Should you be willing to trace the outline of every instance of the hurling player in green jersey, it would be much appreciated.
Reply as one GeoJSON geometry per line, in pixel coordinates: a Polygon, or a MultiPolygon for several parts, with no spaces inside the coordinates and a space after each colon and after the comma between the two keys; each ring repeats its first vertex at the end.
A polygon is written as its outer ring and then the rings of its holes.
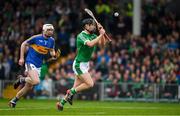
{"type": "Polygon", "coordinates": [[[83,31],[77,35],[76,46],[77,44],[77,54],[75,59],[73,63],[73,70],[75,74],[75,79],[73,87],[71,89],[67,90],[67,92],[64,98],[56,104],[58,110],[62,111],[64,106],[66,102],[69,102],[72,106],[73,95],[77,93],[90,88],[94,86],[94,83],[89,72],[88,73],[89,67],[89,62],[90,60],[96,45],[98,45],[99,42],[104,39],[104,37],[105,31],[101,25],[102,24],[97,24],[98,32],[99,30],[99,34],[98,36],[95,34],[96,30],[96,24],[94,20],[90,18],[87,19],[85,19],[82,21],[83,31]]]}

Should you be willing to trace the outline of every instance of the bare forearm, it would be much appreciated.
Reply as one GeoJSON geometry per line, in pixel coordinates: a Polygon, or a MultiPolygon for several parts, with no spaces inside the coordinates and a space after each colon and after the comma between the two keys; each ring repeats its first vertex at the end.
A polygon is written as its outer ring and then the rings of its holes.
{"type": "Polygon", "coordinates": [[[97,37],[95,37],[97,38],[91,41],[89,41],[85,44],[91,47],[95,46],[103,36],[103,34],[101,34],[97,37]]]}
{"type": "Polygon", "coordinates": [[[20,58],[24,58],[24,56],[26,48],[26,43],[22,43],[21,46],[20,54],[20,58]]]}
{"type": "Polygon", "coordinates": [[[54,48],[51,52],[50,50],[50,53],[51,57],[55,57],[56,55],[54,48]]]}
{"type": "Polygon", "coordinates": [[[60,49],[58,49],[55,53],[55,50],[53,48],[50,52],[51,58],[50,58],[46,61],[49,62],[53,60],[57,60],[61,53],[60,49]]]}

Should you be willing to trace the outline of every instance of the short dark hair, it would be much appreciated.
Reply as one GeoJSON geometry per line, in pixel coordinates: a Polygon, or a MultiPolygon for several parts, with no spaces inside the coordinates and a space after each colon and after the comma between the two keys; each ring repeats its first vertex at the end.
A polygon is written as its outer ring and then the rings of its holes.
{"type": "Polygon", "coordinates": [[[87,18],[83,20],[82,21],[82,27],[84,28],[86,24],[90,25],[91,24],[95,24],[95,21],[91,18],[87,18]]]}

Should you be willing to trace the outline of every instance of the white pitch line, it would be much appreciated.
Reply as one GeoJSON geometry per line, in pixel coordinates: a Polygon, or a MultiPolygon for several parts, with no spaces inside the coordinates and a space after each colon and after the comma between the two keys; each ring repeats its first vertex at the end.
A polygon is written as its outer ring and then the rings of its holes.
{"type": "Polygon", "coordinates": [[[3,108],[5,109],[0,109],[0,111],[7,110],[30,110],[35,109],[40,110],[47,109],[51,109],[49,108],[3,108]]]}
{"type": "MultiPolygon", "coordinates": [[[[121,107],[96,107],[94,108],[97,109],[130,109],[128,110],[134,109],[138,109],[136,110],[140,109],[138,110],[143,109],[158,109],[158,107],[123,107],[119,106],[121,107]]],[[[26,108],[1,108],[0,111],[11,110],[31,110],[35,109],[39,110],[54,109],[56,108],[53,107],[39,108],[28,107],[26,108]]],[[[93,107],[67,107],[65,108],[76,109],[90,109],[95,107],[93,107]]]]}
{"type": "Polygon", "coordinates": [[[159,107],[131,107],[119,106],[113,107],[115,106],[106,106],[108,107],[105,106],[103,107],[68,107],[66,108],[79,109],[79,108],[86,109],[94,108],[97,109],[159,109],[159,107]]]}

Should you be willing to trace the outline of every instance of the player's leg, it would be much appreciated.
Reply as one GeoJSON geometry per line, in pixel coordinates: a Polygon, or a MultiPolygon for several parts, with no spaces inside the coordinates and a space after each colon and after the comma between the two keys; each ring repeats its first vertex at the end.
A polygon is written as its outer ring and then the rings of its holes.
{"type": "Polygon", "coordinates": [[[74,61],[73,66],[73,70],[76,75],[78,75],[78,79],[81,80],[82,83],[78,85],[75,87],[74,87],[67,91],[67,100],[72,106],[72,98],[75,93],[76,95],[76,92],[78,92],[82,90],[90,88],[94,84],[92,79],[91,78],[90,74],[88,73],[89,67],[89,62],[84,62],[74,61]]]}
{"type": "Polygon", "coordinates": [[[11,107],[15,107],[16,106],[16,102],[24,95],[34,87],[30,84],[29,83],[25,83],[25,86],[21,89],[20,89],[14,98],[9,102],[9,106],[11,107]]]}
{"type": "Polygon", "coordinates": [[[83,82],[77,74],[75,77],[74,85],[73,83],[73,88],[77,87],[78,86],[83,83],[83,82]]]}
{"type": "MultiPolygon", "coordinates": [[[[83,83],[83,82],[77,74],[75,77],[75,80],[72,88],[76,88],[78,86],[83,83]]],[[[64,98],[65,98],[66,102],[67,100],[67,93],[64,98]]]]}
{"type": "Polygon", "coordinates": [[[17,89],[19,85],[25,83],[29,83],[33,85],[37,85],[35,84],[39,83],[40,79],[39,81],[39,78],[36,78],[38,76],[39,77],[40,73],[40,68],[36,68],[33,64],[25,64],[26,69],[25,73],[26,71],[27,75],[28,76],[24,77],[21,75],[19,75],[17,79],[14,83],[14,89],[17,89]],[[34,73],[34,70],[38,72],[34,73]]]}
{"type": "Polygon", "coordinates": [[[94,86],[94,83],[92,79],[90,74],[89,73],[85,73],[79,76],[79,77],[82,81],[84,83],[82,83],[78,86],[74,88],[76,92],[79,92],[90,88],[94,86]]]}
{"type": "Polygon", "coordinates": [[[82,83],[77,86],[72,88],[71,91],[71,93],[75,94],[77,92],[82,90],[87,89],[93,86],[94,84],[93,80],[92,80],[91,76],[88,71],[89,69],[89,62],[82,62],[74,61],[73,66],[73,70],[76,75],[78,75],[78,77],[81,81],[82,83]]]}
{"type": "Polygon", "coordinates": [[[28,92],[32,89],[33,86],[39,84],[40,81],[38,71],[36,70],[31,70],[27,72],[29,73],[28,74],[29,76],[25,78],[25,82],[26,82],[25,86],[21,89],[20,89],[14,98],[9,102],[9,106],[11,107],[15,107],[17,101],[28,92]]]}
{"type": "Polygon", "coordinates": [[[31,85],[36,85],[40,83],[39,74],[37,70],[30,70],[29,72],[28,70],[28,75],[29,73],[30,77],[25,78],[25,82],[28,83],[33,84],[31,85]]]}
{"type": "Polygon", "coordinates": [[[17,89],[21,83],[22,84],[25,83],[25,77],[21,76],[23,75],[18,75],[17,79],[14,83],[13,85],[15,90],[16,89],[17,89]]]}
{"type": "MultiPolygon", "coordinates": [[[[78,75],[75,80],[73,87],[73,89],[72,87],[69,91],[68,89],[64,99],[61,100],[61,103],[58,102],[56,105],[58,109],[59,110],[63,110],[63,108],[64,104],[68,101],[72,106],[73,95],[76,94],[76,89],[74,89],[84,83],[84,81],[81,77],[81,75],[85,74],[86,75],[85,73],[88,73],[89,68],[89,64],[88,62],[84,63],[78,61],[74,61],[73,64],[73,70],[76,75],[78,75]]],[[[90,82],[91,81],[87,82],[90,83],[90,82]]]]}
{"type": "MultiPolygon", "coordinates": [[[[63,99],[62,98],[60,102],[56,102],[58,103],[56,104],[59,111],[60,109],[62,111],[63,110],[63,106],[66,104],[68,96],[68,91],[67,93],[63,99]]],[[[73,89],[74,88],[78,86],[82,83],[83,83],[81,79],[76,75],[75,80],[73,85],[73,89]]],[[[71,96],[71,99],[73,99],[73,96],[71,96]]]]}
{"type": "Polygon", "coordinates": [[[14,89],[17,89],[18,88],[20,84],[27,83],[31,83],[29,84],[35,85],[39,83],[39,80],[35,80],[30,77],[31,76],[24,77],[21,75],[19,75],[18,78],[14,83],[14,89]]]}
{"type": "Polygon", "coordinates": [[[39,84],[40,82],[39,76],[37,70],[32,70],[28,71],[28,73],[29,77],[25,78],[26,85],[25,83],[26,87],[25,85],[17,94],[16,97],[19,98],[26,94],[29,90],[31,90],[33,86],[39,84]]]}
{"type": "Polygon", "coordinates": [[[76,94],[76,93],[90,88],[93,87],[94,83],[89,73],[85,73],[80,75],[79,74],[78,79],[81,80],[81,84],[80,82],[77,86],[75,86],[69,90],[68,90],[66,95],[66,99],[69,103],[71,106],[72,104],[74,94],[76,94]]]}
{"type": "Polygon", "coordinates": [[[24,95],[29,91],[32,90],[33,86],[32,84],[26,83],[25,82],[25,86],[16,94],[16,98],[18,98],[18,99],[22,97],[24,95]]]}

